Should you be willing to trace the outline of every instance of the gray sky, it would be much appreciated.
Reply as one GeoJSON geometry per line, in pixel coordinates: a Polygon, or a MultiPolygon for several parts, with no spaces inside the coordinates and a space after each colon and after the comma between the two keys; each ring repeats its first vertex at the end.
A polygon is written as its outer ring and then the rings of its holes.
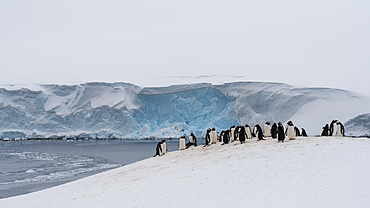
{"type": "Polygon", "coordinates": [[[0,84],[51,83],[73,83],[95,81],[113,82],[118,81],[130,82],[142,86],[155,86],[202,81],[215,82],[249,80],[282,82],[300,86],[309,86],[332,87],[350,90],[370,95],[370,80],[370,0],[316,0],[304,1],[288,0],[284,1],[270,0],[253,1],[217,0],[202,1],[150,0],[130,1],[118,0],[104,1],[52,0],[34,1],[0,0],[0,84]],[[210,78],[203,75],[217,75],[210,78]]]}

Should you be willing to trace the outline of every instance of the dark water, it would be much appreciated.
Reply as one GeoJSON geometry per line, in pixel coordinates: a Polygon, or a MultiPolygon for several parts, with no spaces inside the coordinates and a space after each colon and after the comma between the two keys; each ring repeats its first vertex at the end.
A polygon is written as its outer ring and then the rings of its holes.
{"type": "MultiPolygon", "coordinates": [[[[0,198],[2,198],[29,193],[58,185],[111,169],[126,165],[144,159],[152,157],[155,153],[155,148],[158,141],[153,141],[111,140],[93,140],[71,141],[49,141],[30,141],[0,142],[0,198]]],[[[167,145],[168,151],[173,151],[178,149],[178,141],[166,141],[167,145]]]]}

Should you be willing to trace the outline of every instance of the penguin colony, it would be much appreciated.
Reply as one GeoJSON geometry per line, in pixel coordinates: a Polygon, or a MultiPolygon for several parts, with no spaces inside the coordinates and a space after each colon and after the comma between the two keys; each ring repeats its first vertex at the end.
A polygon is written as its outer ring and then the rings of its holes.
{"type": "MultiPolygon", "coordinates": [[[[208,129],[205,136],[205,142],[203,146],[204,147],[214,144],[218,142],[222,142],[222,145],[230,143],[235,142],[245,143],[247,139],[251,139],[255,137],[259,141],[269,137],[273,139],[277,139],[278,142],[284,142],[287,136],[287,140],[294,140],[298,136],[307,137],[307,133],[303,127],[300,132],[298,127],[294,126],[292,121],[288,121],[285,127],[285,129],[281,122],[278,122],[278,124],[274,123],[270,127],[270,122],[267,121],[264,125],[262,131],[262,127],[258,124],[254,125],[253,132],[248,124],[244,126],[231,126],[230,129],[222,130],[219,135],[215,128],[208,129]]],[[[321,136],[337,136],[341,137],[344,136],[344,127],[342,123],[337,120],[333,120],[330,124],[326,124],[323,128],[321,136]]],[[[179,150],[183,150],[187,149],[192,146],[197,146],[197,140],[194,134],[192,132],[189,137],[189,142],[185,144],[185,136],[182,136],[179,141],[179,150]]],[[[166,153],[167,149],[166,144],[164,139],[158,142],[156,149],[156,154],[153,156],[162,156],[166,153]]]]}

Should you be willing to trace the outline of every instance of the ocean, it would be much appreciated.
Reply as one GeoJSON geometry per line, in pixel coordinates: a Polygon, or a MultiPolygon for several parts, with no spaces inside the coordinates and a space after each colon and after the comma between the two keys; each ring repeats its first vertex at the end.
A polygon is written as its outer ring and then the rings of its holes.
{"type": "MultiPolygon", "coordinates": [[[[156,140],[67,140],[30,140],[26,141],[6,141],[0,142],[0,198],[4,198],[29,193],[59,185],[111,169],[119,167],[141,160],[152,157],[155,153],[155,149],[158,141],[156,140]]],[[[166,140],[168,151],[173,151],[178,150],[178,141],[172,141],[166,140]]]]}

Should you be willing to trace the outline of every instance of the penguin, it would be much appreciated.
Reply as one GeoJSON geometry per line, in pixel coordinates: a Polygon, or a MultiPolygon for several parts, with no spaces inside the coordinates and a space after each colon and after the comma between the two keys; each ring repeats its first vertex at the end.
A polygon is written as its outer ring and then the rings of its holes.
{"type": "Polygon", "coordinates": [[[235,130],[235,126],[231,126],[230,129],[230,143],[234,141],[235,139],[234,134],[235,130]]]}
{"type": "Polygon", "coordinates": [[[247,134],[247,139],[251,139],[252,137],[251,129],[250,128],[248,124],[246,124],[244,128],[245,128],[246,136],[247,134]]]}
{"type": "Polygon", "coordinates": [[[218,139],[218,135],[215,129],[216,128],[213,128],[210,134],[211,142],[211,144],[216,144],[218,139]]]}
{"type": "Polygon", "coordinates": [[[294,126],[295,136],[301,136],[300,132],[298,128],[299,127],[294,126]]]}
{"type": "Polygon", "coordinates": [[[192,132],[189,137],[189,141],[186,145],[186,149],[187,149],[191,146],[194,145],[196,148],[197,144],[197,141],[195,136],[192,132]]]}
{"type": "Polygon", "coordinates": [[[245,142],[246,138],[246,135],[245,128],[241,126],[240,125],[238,137],[241,144],[245,142]]]}
{"type": "Polygon", "coordinates": [[[286,124],[288,124],[287,126],[286,133],[289,140],[293,140],[295,139],[295,135],[294,126],[292,122],[291,121],[286,124]]]}
{"type": "Polygon", "coordinates": [[[278,138],[277,137],[278,132],[277,125],[278,124],[274,123],[271,128],[271,137],[274,139],[278,138]]]}
{"type": "Polygon", "coordinates": [[[339,132],[337,132],[338,128],[338,125],[336,121],[333,125],[332,131],[332,135],[333,137],[338,135],[339,137],[339,132]]]}
{"type": "Polygon", "coordinates": [[[161,145],[162,149],[162,155],[163,155],[167,152],[166,141],[164,138],[162,141],[162,147],[161,145]]]}
{"type": "Polygon", "coordinates": [[[205,142],[204,147],[209,145],[210,143],[210,135],[211,129],[207,129],[206,135],[205,138],[205,142]]]}
{"type": "Polygon", "coordinates": [[[222,145],[228,144],[229,142],[230,130],[225,130],[227,131],[222,131],[220,135],[220,138],[222,134],[222,143],[223,141],[222,145]]]}
{"type": "Polygon", "coordinates": [[[302,132],[301,130],[302,134],[302,136],[305,137],[307,137],[307,134],[304,128],[301,128],[302,132]]]}
{"type": "Polygon", "coordinates": [[[278,143],[279,142],[284,142],[285,138],[285,135],[284,128],[281,122],[279,122],[277,128],[278,143]]]}
{"type": "Polygon", "coordinates": [[[152,157],[156,157],[158,154],[158,156],[162,156],[162,146],[163,140],[162,140],[158,142],[156,148],[156,154],[152,157]]]}
{"type": "Polygon", "coordinates": [[[344,127],[342,123],[338,121],[337,124],[337,130],[338,136],[343,137],[344,135],[344,127]]]}
{"type": "Polygon", "coordinates": [[[334,124],[335,122],[336,124],[337,120],[332,120],[332,122],[330,124],[329,132],[329,136],[332,136],[334,132],[334,124]]]}
{"type": "Polygon", "coordinates": [[[222,130],[219,136],[219,142],[223,142],[223,138],[225,133],[224,129],[223,132],[222,130]]]}
{"type": "Polygon", "coordinates": [[[266,138],[267,137],[271,137],[271,133],[270,122],[267,121],[264,125],[264,137],[266,138]]]}
{"type": "Polygon", "coordinates": [[[323,127],[321,128],[323,129],[321,135],[322,136],[328,136],[329,134],[329,125],[327,124],[323,127]]]}
{"type": "Polygon", "coordinates": [[[238,126],[235,128],[234,135],[234,139],[237,141],[239,141],[239,137],[237,136],[239,136],[240,126],[238,126]]]}
{"type": "Polygon", "coordinates": [[[259,140],[265,140],[263,137],[262,129],[259,124],[256,124],[254,128],[254,133],[256,136],[258,141],[259,140]]]}
{"type": "Polygon", "coordinates": [[[185,136],[182,136],[179,140],[179,150],[185,150],[185,136]]]}

